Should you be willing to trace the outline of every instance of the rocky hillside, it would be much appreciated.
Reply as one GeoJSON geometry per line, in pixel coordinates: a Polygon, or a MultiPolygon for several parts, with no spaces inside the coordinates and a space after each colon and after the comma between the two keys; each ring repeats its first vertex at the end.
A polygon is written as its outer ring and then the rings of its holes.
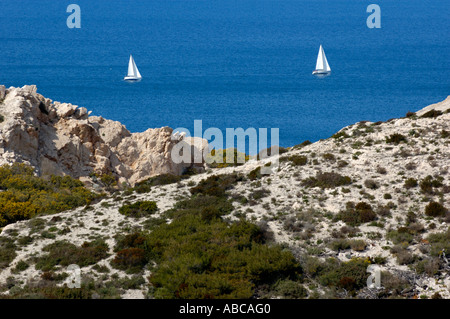
{"type": "Polygon", "coordinates": [[[164,173],[181,174],[189,166],[185,164],[174,164],[171,160],[170,152],[178,140],[172,140],[172,129],[168,127],[153,129],[140,133],[130,133],[122,123],[90,115],[86,108],[66,103],[55,102],[38,94],[36,86],[32,85],[19,88],[0,86],[0,165],[18,162],[27,163],[34,167],[38,175],[69,175],[76,178],[80,178],[85,182],[90,182],[89,176],[111,174],[119,180],[119,184],[126,183],[133,184],[148,177],[164,173]]]}
{"type": "MultiPolygon", "coordinates": [[[[450,97],[444,101],[398,119],[381,122],[361,122],[344,128],[328,139],[312,143],[306,142],[282,151],[280,155],[257,161],[252,159],[244,165],[210,169],[203,173],[183,178],[166,175],[140,183],[136,187],[118,191],[97,203],[56,214],[38,216],[6,226],[0,236],[0,243],[5,250],[0,255],[0,290],[5,297],[44,296],[38,292],[51,287],[62,287],[68,283],[67,264],[80,264],[83,284],[79,297],[92,298],[142,298],[207,296],[289,298],[450,298],[450,97]],[[237,251],[230,252],[252,278],[249,283],[240,278],[242,291],[233,286],[236,277],[229,278],[235,259],[224,265],[219,256],[204,259],[197,247],[221,243],[218,247],[231,247],[218,231],[222,227],[228,228],[226,238],[242,238],[237,251]],[[244,221],[257,225],[259,234],[244,245],[245,230],[238,234],[230,230],[244,221]],[[367,288],[368,265],[375,265],[381,270],[381,288],[367,288]],[[279,169],[269,175],[260,175],[260,168],[279,159],[279,169]],[[204,240],[191,248],[199,255],[188,255],[190,247],[193,233],[204,240]],[[253,265],[252,261],[235,257],[246,252],[265,265],[253,265]],[[224,282],[210,287],[217,277],[197,277],[214,274],[224,282]],[[68,249],[81,258],[71,259],[63,251],[68,249]],[[178,264],[173,262],[177,254],[183,257],[178,264]],[[256,252],[263,247],[268,250],[263,254],[256,252]],[[294,258],[296,265],[287,257],[286,253],[294,258]],[[175,288],[171,286],[175,280],[180,280],[175,288]],[[190,273],[181,279],[183,271],[190,273]]],[[[21,118],[42,118],[39,123],[52,123],[22,137],[22,145],[28,145],[27,160],[40,169],[50,166],[46,162],[68,163],[63,154],[43,161],[42,147],[55,150],[56,145],[46,146],[40,136],[57,127],[71,127],[71,119],[57,113],[45,98],[32,105],[44,104],[48,114],[33,109],[35,113],[21,118]]],[[[105,145],[120,158],[124,138],[100,139],[103,127],[110,125],[120,129],[127,142],[139,143],[137,138],[118,124],[89,117],[85,124],[99,139],[89,152],[95,158],[97,146],[105,145]]],[[[4,104],[9,105],[8,109],[0,108],[5,120],[0,127],[2,134],[13,115],[11,101],[19,90],[27,102],[37,97],[34,88],[9,89],[4,104]]],[[[11,137],[5,135],[3,159],[13,156],[11,137]]],[[[70,172],[82,172],[81,168],[65,165],[70,172]]],[[[57,295],[52,294],[43,297],[67,297],[67,290],[57,295]]],[[[76,111],[72,115],[86,117],[84,112],[76,111]]],[[[74,142],[64,133],[66,145],[74,142]]],[[[19,133],[21,124],[15,121],[19,133]]],[[[141,134],[151,135],[151,130],[141,134]]]]}

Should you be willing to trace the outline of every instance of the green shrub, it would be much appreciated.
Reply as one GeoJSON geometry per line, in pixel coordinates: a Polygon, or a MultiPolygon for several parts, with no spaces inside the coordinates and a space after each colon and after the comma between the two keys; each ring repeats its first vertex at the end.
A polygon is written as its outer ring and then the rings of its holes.
{"type": "Polygon", "coordinates": [[[367,284],[367,279],[370,274],[367,272],[367,268],[371,263],[369,259],[361,258],[354,258],[347,262],[339,262],[333,259],[327,261],[319,272],[319,280],[321,284],[328,286],[333,286],[345,289],[351,293],[366,286],[367,284]]]}
{"type": "Polygon", "coordinates": [[[249,180],[253,180],[260,179],[262,177],[261,172],[261,167],[258,167],[256,168],[250,172],[247,176],[249,179],[249,180]]]}
{"type": "Polygon", "coordinates": [[[364,181],[364,184],[366,188],[372,189],[374,190],[379,188],[379,183],[374,180],[370,179],[368,179],[364,181]]]}
{"type": "Polygon", "coordinates": [[[332,241],[330,244],[330,248],[333,250],[337,251],[350,249],[351,248],[350,241],[346,239],[339,239],[332,241]]]}
{"type": "Polygon", "coordinates": [[[418,186],[418,181],[414,178],[407,178],[409,179],[405,180],[404,187],[408,189],[413,188],[418,186]]]}
{"type": "Polygon", "coordinates": [[[181,181],[182,177],[176,175],[170,174],[163,174],[155,176],[154,176],[147,179],[143,181],[139,182],[134,186],[134,190],[138,193],[146,193],[150,191],[152,186],[166,185],[176,183],[180,181],[181,181]]]}
{"type": "Polygon", "coordinates": [[[346,167],[348,164],[348,162],[344,160],[339,160],[337,163],[337,167],[342,168],[342,167],[346,167]]]}
{"type": "Polygon", "coordinates": [[[16,265],[14,269],[14,272],[21,272],[29,268],[29,264],[26,262],[22,260],[20,260],[16,265]]]}
{"type": "Polygon", "coordinates": [[[200,217],[201,210],[207,207],[215,207],[219,211],[221,215],[225,215],[230,213],[233,209],[233,205],[230,201],[223,197],[219,197],[199,194],[188,199],[177,202],[174,206],[174,209],[167,212],[168,218],[177,218],[189,214],[198,214],[200,217]]]}
{"type": "Polygon", "coordinates": [[[271,193],[269,189],[258,189],[254,190],[250,193],[249,197],[254,200],[259,200],[266,197],[270,195],[271,193]]]}
{"type": "Polygon", "coordinates": [[[139,201],[132,204],[125,204],[121,207],[119,208],[119,212],[124,215],[127,216],[134,217],[138,218],[150,215],[154,213],[158,210],[156,203],[157,202],[151,201],[139,201]]]}
{"type": "Polygon", "coordinates": [[[342,186],[351,184],[351,178],[347,176],[343,176],[337,173],[331,172],[326,172],[324,173],[318,172],[315,177],[310,177],[302,181],[302,185],[306,187],[335,188],[333,187],[342,186]]]}
{"type": "Polygon", "coordinates": [[[66,241],[57,241],[43,248],[43,251],[48,253],[43,256],[38,258],[35,267],[40,270],[47,271],[53,270],[56,265],[67,266],[74,263],[80,267],[83,267],[94,264],[108,256],[108,245],[101,239],[90,242],[86,242],[80,247],[66,241]]]}
{"type": "Polygon", "coordinates": [[[424,179],[420,181],[419,185],[422,193],[427,194],[434,194],[434,188],[443,187],[443,182],[442,184],[443,179],[442,177],[434,178],[430,175],[429,175],[424,178],[424,179]]]}
{"type": "Polygon", "coordinates": [[[437,110],[433,109],[425,113],[421,116],[419,117],[424,118],[434,118],[439,116],[443,114],[442,111],[437,110]]]}
{"type": "Polygon", "coordinates": [[[376,220],[377,216],[373,210],[370,204],[364,202],[360,202],[356,205],[352,202],[347,202],[345,210],[340,212],[337,216],[337,218],[343,221],[347,224],[351,226],[357,226],[361,224],[376,220]]]}
{"type": "Polygon", "coordinates": [[[116,245],[114,249],[116,252],[127,248],[145,248],[146,242],[146,238],[144,234],[137,232],[136,232],[122,236],[118,237],[116,245]]]}
{"type": "Polygon", "coordinates": [[[7,268],[17,255],[16,252],[16,247],[13,239],[5,237],[0,237],[0,270],[7,268]]]}
{"type": "Polygon", "coordinates": [[[444,251],[447,255],[450,251],[450,227],[446,232],[431,234],[427,237],[427,239],[431,246],[430,252],[431,256],[440,257],[444,251]]]}
{"type": "Polygon", "coordinates": [[[307,157],[303,155],[293,155],[288,157],[288,160],[291,161],[294,166],[303,166],[307,164],[307,157]]]}
{"type": "Polygon", "coordinates": [[[350,242],[350,246],[352,250],[360,252],[365,250],[367,246],[366,242],[363,240],[353,240],[351,241],[350,242]]]}
{"type": "Polygon", "coordinates": [[[17,221],[29,219],[34,216],[44,213],[49,214],[56,213],[77,207],[86,205],[99,196],[86,189],[81,181],[74,179],[69,176],[51,176],[49,180],[35,176],[33,168],[22,164],[16,163],[12,165],[7,165],[0,167],[0,190],[4,190],[0,194],[0,227],[17,221]]]}
{"type": "Polygon", "coordinates": [[[288,279],[284,280],[279,280],[274,286],[274,291],[276,296],[279,296],[285,299],[297,299],[306,298],[308,295],[307,289],[305,289],[301,283],[291,280],[288,279]]]}
{"type": "Polygon", "coordinates": [[[110,188],[117,185],[117,181],[116,177],[112,174],[111,173],[109,174],[104,174],[100,176],[100,180],[105,187],[110,188]]]}
{"type": "MultiPolygon", "coordinates": [[[[257,226],[242,220],[238,222],[229,223],[217,218],[206,220],[201,213],[201,209],[194,208],[184,209],[184,214],[172,212],[171,216],[175,216],[171,224],[163,224],[153,229],[147,238],[147,251],[150,258],[158,264],[149,279],[155,290],[155,298],[251,298],[257,285],[278,280],[299,273],[301,270],[292,255],[278,246],[264,246],[264,234],[257,226]]],[[[188,200],[180,206],[186,207],[186,203],[191,204],[188,200]]]]}
{"type": "Polygon", "coordinates": [[[342,139],[350,137],[345,131],[341,131],[341,132],[336,133],[331,136],[331,137],[335,139],[338,139],[342,138],[342,139]]]}
{"type": "Polygon", "coordinates": [[[334,162],[336,161],[336,157],[331,153],[326,153],[322,155],[323,159],[328,160],[326,161],[334,162]]]}
{"type": "Polygon", "coordinates": [[[418,274],[425,274],[432,277],[438,274],[440,269],[440,260],[436,257],[433,258],[421,260],[414,265],[414,268],[418,274]]]}
{"type": "Polygon", "coordinates": [[[445,216],[446,212],[447,214],[447,209],[442,205],[439,203],[435,202],[431,202],[426,206],[425,211],[425,215],[433,217],[445,216]]]}
{"type": "Polygon", "coordinates": [[[116,268],[124,270],[127,270],[131,272],[137,272],[141,270],[148,262],[145,250],[141,248],[124,248],[126,249],[119,250],[116,254],[115,258],[112,260],[111,265],[116,268]]]}
{"type": "Polygon", "coordinates": [[[395,244],[410,243],[413,241],[414,237],[408,230],[400,228],[400,229],[387,232],[386,237],[389,241],[390,240],[395,244]]]}
{"type": "Polygon", "coordinates": [[[243,180],[243,176],[238,174],[234,173],[232,174],[214,175],[207,178],[199,182],[198,185],[190,189],[191,194],[195,195],[200,194],[219,197],[227,196],[226,191],[234,187],[236,183],[243,180]]]}
{"type": "Polygon", "coordinates": [[[388,137],[386,137],[386,143],[398,144],[404,142],[406,143],[407,142],[407,138],[403,135],[398,133],[393,133],[395,134],[392,134],[388,137]]]}

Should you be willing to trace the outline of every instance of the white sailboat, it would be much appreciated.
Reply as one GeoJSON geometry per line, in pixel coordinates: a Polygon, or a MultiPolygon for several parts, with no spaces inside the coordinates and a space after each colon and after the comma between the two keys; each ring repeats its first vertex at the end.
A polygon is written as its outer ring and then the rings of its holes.
{"type": "Polygon", "coordinates": [[[128,68],[128,74],[124,78],[125,81],[138,81],[142,79],[142,77],[138,69],[132,56],[131,54],[130,57],[128,68]]]}
{"type": "Polygon", "coordinates": [[[331,73],[331,69],[329,65],[323,49],[322,45],[320,45],[319,51],[316,64],[316,68],[315,69],[312,73],[314,75],[328,75],[331,73]]]}

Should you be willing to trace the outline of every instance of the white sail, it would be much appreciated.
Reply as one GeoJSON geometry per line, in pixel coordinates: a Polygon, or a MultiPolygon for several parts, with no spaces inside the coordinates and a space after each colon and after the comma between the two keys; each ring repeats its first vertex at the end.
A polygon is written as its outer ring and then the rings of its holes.
{"type": "Polygon", "coordinates": [[[315,69],[318,70],[322,70],[323,68],[323,64],[324,66],[323,61],[324,63],[323,56],[323,51],[322,46],[320,46],[318,55],[315,69]]]}
{"type": "Polygon", "coordinates": [[[130,57],[128,68],[128,73],[126,77],[127,78],[134,79],[138,79],[142,78],[140,73],[138,69],[132,56],[131,54],[130,57]]]}
{"type": "Polygon", "coordinates": [[[316,71],[320,71],[329,72],[331,71],[331,69],[329,65],[326,57],[322,45],[320,45],[319,51],[316,64],[316,71]]]}

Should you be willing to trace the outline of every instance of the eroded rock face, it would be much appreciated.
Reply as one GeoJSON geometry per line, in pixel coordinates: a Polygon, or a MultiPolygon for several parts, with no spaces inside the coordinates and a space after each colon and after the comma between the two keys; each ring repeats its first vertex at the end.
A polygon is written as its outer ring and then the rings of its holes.
{"type": "MultiPolygon", "coordinates": [[[[118,177],[120,183],[125,182],[133,185],[141,180],[163,173],[181,174],[188,168],[194,165],[189,163],[174,163],[171,158],[171,151],[175,144],[181,141],[183,137],[172,138],[172,128],[166,127],[151,129],[141,133],[131,133],[121,123],[96,116],[91,116],[87,109],[67,103],[54,102],[37,93],[36,85],[19,88],[0,86],[0,114],[5,119],[0,125],[0,165],[16,162],[24,162],[33,166],[39,175],[68,175],[82,179],[93,173],[104,174],[112,173],[118,177]]],[[[203,147],[207,147],[207,143],[199,143],[203,147]]]]}

